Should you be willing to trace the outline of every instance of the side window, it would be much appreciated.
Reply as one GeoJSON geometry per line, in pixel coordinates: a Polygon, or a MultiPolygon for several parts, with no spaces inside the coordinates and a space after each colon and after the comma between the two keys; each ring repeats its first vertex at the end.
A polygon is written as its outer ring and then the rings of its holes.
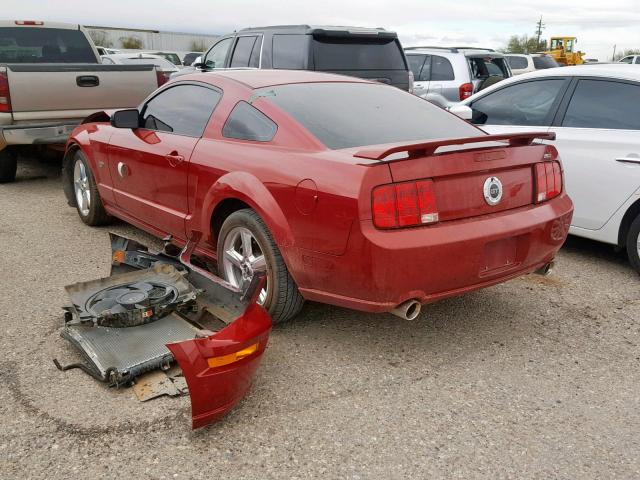
{"type": "Polygon", "coordinates": [[[635,64],[640,64],[640,56],[637,56],[635,60],[635,64]]]}
{"type": "Polygon", "coordinates": [[[298,34],[275,34],[273,37],[273,68],[280,69],[303,69],[307,68],[307,60],[309,56],[309,36],[298,34]]]}
{"type": "Polygon", "coordinates": [[[248,67],[252,52],[258,36],[242,36],[237,38],[237,41],[234,49],[230,66],[233,67],[248,67]]]}
{"type": "Polygon", "coordinates": [[[512,69],[526,69],[528,66],[528,61],[526,57],[512,56],[508,56],[506,57],[507,59],[509,64],[512,69]]]}
{"type": "Polygon", "coordinates": [[[617,129],[640,130],[640,85],[637,85],[605,80],[579,80],[562,122],[562,127],[617,129]]]}
{"type": "Polygon", "coordinates": [[[451,64],[448,59],[433,54],[431,64],[431,81],[446,81],[455,79],[454,72],[451,64]]]}
{"type": "Polygon", "coordinates": [[[472,123],[478,124],[501,125],[543,126],[551,124],[552,108],[564,84],[564,79],[548,79],[520,83],[500,89],[477,100],[470,105],[473,112],[472,123]]]}
{"type": "Polygon", "coordinates": [[[214,109],[221,97],[221,93],[214,89],[193,85],[177,85],[163,91],[151,99],[145,106],[142,113],[142,122],[143,128],[199,138],[203,133],[207,123],[214,109]]]}
{"type": "Polygon", "coordinates": [[[251,54],[249,62],[249,67],[254,68],[259,68],[260,66],[261,54],[263,38],[262,36],[259,36],[254,44],[251,54]]]}
{"type": "Polygon", "coordinates": [[[241,101],[233,109],[225,123],[222,133],[224,137],[231,138],[264,142],[271,141],[277,132],[277,125],[268,117],[247,102],[241,101]]]}
{"type": "Polygon", "coordinates": [[[633,61],[634,56],[629,56],[627,57],[626,57],[621,60],[620,59],[620,63],[624,63],[631,64],[633,61]]]}
{"type": "Polygon", "coordinates": [[[222,40],[213,46],[209,51],[206,56],[204,61],[206,68],[224,68],[224,63],[226,59],[228,51],[231,45],[233,38],[227,38],[222,40]]]}
{"type": "Polygon", "coordinates": [[[409,67],[413,74],[416,81],[421,80],[420,75],[427,56],[425,55],[407,55],[407,60],[409,67]]]}

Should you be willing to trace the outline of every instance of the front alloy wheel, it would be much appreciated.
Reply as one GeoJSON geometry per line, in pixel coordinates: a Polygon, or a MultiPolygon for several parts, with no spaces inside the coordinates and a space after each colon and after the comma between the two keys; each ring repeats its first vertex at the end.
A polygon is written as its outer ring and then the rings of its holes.
{"type": "Polygon", "coordinates": [[[89,215],[91,199],[91,191],[87,172],[87,168],[84,162],[80,160],[75,162],[73,179],[75,198],[76,196],[77,207],[81,216],[85,217],[89,215]]]}
{"type": "MultiPolygon", "coordinates": [[[[234,286],[238,288],[243,289],[247,287],[256,272],[266,272],[266,260],[262,249],[258,241],[253,235],[250,230],[244,227],[239,226],[231,229],[224,240],[222,262],[225,278],[234,286]]],[[[259,296],[258,302],[263,306],[269,294],[270,283],[267,277],[267,281],[259,296]]]]}

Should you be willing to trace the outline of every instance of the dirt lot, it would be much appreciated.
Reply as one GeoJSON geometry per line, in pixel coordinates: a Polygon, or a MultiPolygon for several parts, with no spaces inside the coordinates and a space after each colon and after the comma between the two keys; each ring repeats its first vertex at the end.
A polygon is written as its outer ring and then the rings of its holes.
{"type": "MultiPolygon", "coordinates": [[[[108,389],[78,371],[57,372],[51,359],[68,362],[78,358],[60,337],[65,285],[107,274],[109,258],[108,229],[87,228],[65,204],[56,165],[33,162],[21,166],[17,183],[0,186],[0,276],[2,280],[0,349],[0,478],[199,478],[446,478],[638,478],[640,474],[640,281],[622,255],[596,243],[571,238],[559,257],[556,272],[550,277],[531,276],[425,308],[418,321],[404,322],[390,315],[370,315],[317,304],[307,305],[298,321],[275,329],[251,394],[223,422],[194,433],[189,428],[189,398],[162,398],[141,405],[130,390],[108,389]]],[[[110,229],[149,242],[147,234],[118,223],[110,229]]]]}

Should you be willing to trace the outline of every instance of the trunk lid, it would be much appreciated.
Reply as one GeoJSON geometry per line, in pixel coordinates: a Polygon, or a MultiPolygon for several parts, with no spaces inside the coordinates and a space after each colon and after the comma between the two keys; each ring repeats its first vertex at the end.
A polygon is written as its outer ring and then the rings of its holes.
{"type": "Polygon", "coordinates": [[[535,198],[535,173],[534,164],[546,160],[547,145],[530,143],[535,138],[550,138],[549,133],[497,135],[465,139],[443,140],[408,146],[397,146],[389,148],[356,153],[356,157],[382,159],[403,151],[407,152],[406,157],[386,160],[394,183],[431,179],[437,205],[439,222],[453,220],[500,212],[532,204],[535,198]],[[495,199],[489,190],[493,187],[501,191],[500,199],[495,199]]]}

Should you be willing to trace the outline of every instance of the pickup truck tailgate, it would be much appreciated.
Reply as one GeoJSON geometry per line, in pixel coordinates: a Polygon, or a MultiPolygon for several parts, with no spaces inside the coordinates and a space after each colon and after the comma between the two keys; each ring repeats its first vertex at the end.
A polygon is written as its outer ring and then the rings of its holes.
{"type": "Polygon", "coordinates": [[[82,118],[98,110],[136,107],[153,91],[157,88],[156,68],[152,65],[23,64],[7,64],[6,67],[14,121],[47,119],[82,118]]]}

